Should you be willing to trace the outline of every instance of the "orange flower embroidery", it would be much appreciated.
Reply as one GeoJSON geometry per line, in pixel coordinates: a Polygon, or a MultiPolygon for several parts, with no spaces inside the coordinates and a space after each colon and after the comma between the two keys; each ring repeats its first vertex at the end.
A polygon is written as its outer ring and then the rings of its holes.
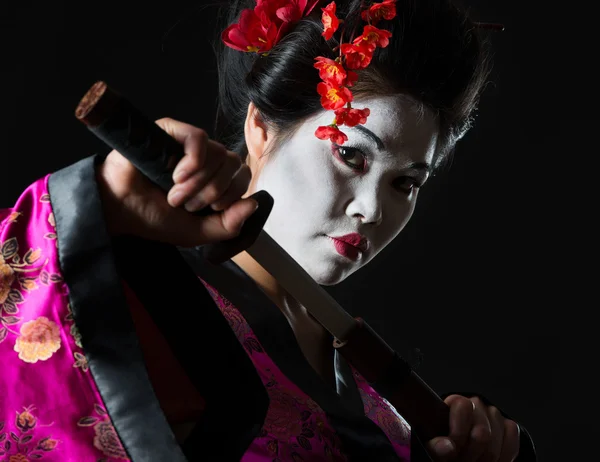
{"type": "MultiPolygon", "coordinates": [[[[27,292],[37,289],[37,276],[33,277],[27,273],[38,271],[47,263],[37,266],[33,266],[41,258],[41,249],[34,249],[30,248],[24,255],[22,261],[19,252],[19,247],[18,240],[13,237],[4,242],[0,242],[0,343],[6,339],[8,332],[19,335],[9,327],[17,324],[22,320],[17,315],[19,311],[18,305],[25,301],[21,290],[27,292]],[[20,285],[21,291],[16,287],[17,283],[20,285]]],[[[14,211],[9,217],[9,219],[14,216],[13,222],[19,214],[14,211]]]]}
{"type": "Polygon", "coordinates": [[[17,338],[15,345],[14,350],[19,353],[19,358],[24,361],[30,363],[35,363],[40,360],[47,360],[61,347],[60,329],[58,325],[44,316],[43,316],[23,324],[20,331],[20,337],[17,338]]]}
{"type": "Polygon", "coordinates": [[[17,415],[15,422],[15,426],[22,432],[27,432],[30,430],[34,429],[37,423],[37,418],[30,412],[31,408],[26,408],[23,412],[17,415]]]}
{"type": "Polygon", "coordinates": [[[11,455],[9,459],[9,462],[29,462],[29,461],[25,455],[21,454],[17,454],[15,455],[11,455]]]}
{"type": "Polygon", "coordinates": [[[11,290],[12,285],[16,278],[14,270],[7,264],[0,253],[0,304],[2,304],[6,301],[11,290]]]}
{"type": "Polygon", "coordinates": [[[46,451],[50,451],[54,449],[57,445],[58,441],[51,438],[45,438],[39,441],[37,448],[46,451]]]}
{"type": "Polygon", "coordinates": [[[38,426],[38,418],[34,415],[35,407],[29,406],[20,413],[17,411],[13,429],[7,428],[5,429],[7,422],[0,421],[0,454],[1,459],[10,462],[29,462],[44,458],[44,452],[48,452],[54,450],[60,442],[48,436],[38,440],[35,434],[35,428],[51,426],[52,424],[38,426]]]}

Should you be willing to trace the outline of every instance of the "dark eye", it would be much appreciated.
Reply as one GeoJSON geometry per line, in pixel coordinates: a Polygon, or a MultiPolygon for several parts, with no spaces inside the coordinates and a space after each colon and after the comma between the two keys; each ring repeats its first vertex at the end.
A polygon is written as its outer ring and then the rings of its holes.
{"type": "Polygon", "coordinates": [[[362,171],[366,168],[366,157],[358,149],[349,147],[345,147],[334,145],[333,147],[334,153],[336,157],[349,167],[355,170],[362,171]]]}
{"type": "Polygon", "coordinates": [[[422,185],[414,178],[405,176],[399,178],[394,181],[394,187],[403,192],[409,194],[415,189],[420,188],[422,185]]]}

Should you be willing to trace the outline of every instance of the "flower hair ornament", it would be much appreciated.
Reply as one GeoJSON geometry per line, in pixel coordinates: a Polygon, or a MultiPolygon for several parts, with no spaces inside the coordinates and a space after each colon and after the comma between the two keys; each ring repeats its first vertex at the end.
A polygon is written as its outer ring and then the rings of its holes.
{"type": "MultiPolygon", "coordinates": [[[[349,139],[338,127],[345,125],[351,127],[361,124],[365,124],[371,112],[368,108],[359,109],[352,107],[353,97],[351,89],[358,80],[358,75],[355,71],[367,68],[371,62],[376,48],[386,48],[392,35],[389,31],[376,27],[381,20],[390,20],[396,17],[396,0],[384,0],[380,2],[366,1],[360,14],[364,24],[362,34],[346,43],[341,40],[339,46],[332,49],[340,55],[333,59],[320,56],[316,57],[314,67],[318,70],[321,81],[317,86],[317,91],[321,98],[321,104],[324,109],[334,111],[335,117],[330,125],[317,127],[315,134],[317,138],[341,145],[349,139]]],[[[223,31],[221,38],[226,45],[236,50],[268,56],[270,51],[290,29],[294,24],[311,13],[320,1],[316,0],[256,0],[256,8],[242,10],[239,22],[231,25],[223,31]]],[[[344,21],[336,17],[336,3],[333,1],[322,9],[323,36],[326,41],[330,41],[344,21]]],[[[503,25],[487,23],[475,23],[475,27],[493,30],[503,30],[503,25]]]]}

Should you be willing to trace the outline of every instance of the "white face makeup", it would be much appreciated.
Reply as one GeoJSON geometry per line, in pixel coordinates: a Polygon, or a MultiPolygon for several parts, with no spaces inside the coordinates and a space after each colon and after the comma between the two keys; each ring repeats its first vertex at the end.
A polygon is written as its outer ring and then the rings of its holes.
{"type": "Polygon", "coordinates": [[[304,123],[289,141],[268,157],[255,183],[255,190],[267,190],[274,198],[274,207],[264,228],[319,284],[330,285],[338,283],[366,264],[399,234],[412,215],[420,186],[427,180],[437,138],[436,120],[429,111],[421,112],[419,107],[406,98],[397,96],[364,99],[354,104],[357,109],[368,107],[371,113],[366,124],[359,128],[339,127],[350,138],[343,146],[337,147],[330,142],[317,139],[314,134],[318,126],[331,124],[333,111],[324,111],[304,123]],[[368,241],[362,249],[335,239],[356,232],[368,241]]]}

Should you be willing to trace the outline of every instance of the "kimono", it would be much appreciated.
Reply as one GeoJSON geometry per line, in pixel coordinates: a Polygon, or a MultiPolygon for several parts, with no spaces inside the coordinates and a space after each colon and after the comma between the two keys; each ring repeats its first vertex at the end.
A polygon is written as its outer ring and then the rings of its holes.
{"type": "MultiPolygon", "coordinates": [[[[272,461],[391,461],[430,460],[408,424],[342,357],[335,356],[336,389],[325,383],[304,358],[286,317],[232,261],[216,266],[203,259],[199,249],[182,249],[130,237],[112,238],[107,233],[94,171],[102,158],[94,156],[36,181],[22,193],[14,207],[0,211],[0,441],[0,461],[14,462],[49,461],[99,462],[272,461]],[[177,440],[171,426],[193,421],[193,428],[183,440],[177,440]]],[[[536,461],[532,441],[522,427],[520,461],[536,461]]]]}

